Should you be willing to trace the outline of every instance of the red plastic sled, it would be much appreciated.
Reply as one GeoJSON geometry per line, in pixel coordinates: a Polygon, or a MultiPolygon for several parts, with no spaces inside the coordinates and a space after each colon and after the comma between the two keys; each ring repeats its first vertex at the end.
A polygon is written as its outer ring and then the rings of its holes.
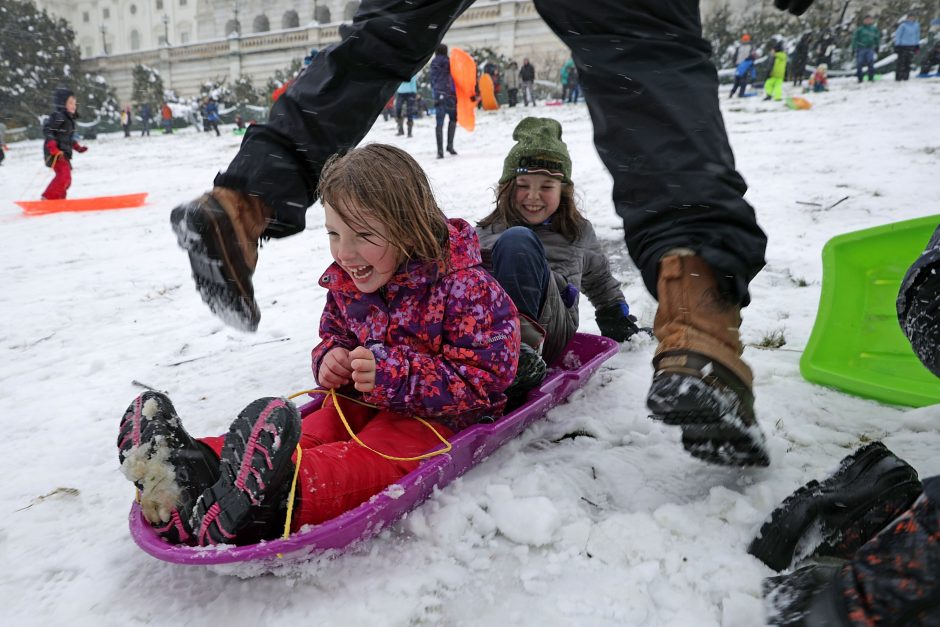
{"type": "MultiPolygon", "coordinates": [[[[430,458],[387,489],[355,508],[319,525],[306,527],[286,538],[242,546],[226,545],[199,547],[169,544],[161,538],[144,518],[139,505],[134,501],[129,516],[130,532],[135,542],[148,554],[168,562],[192,565],[209,565],[243,562],[259,563],[269,568],[281,563],[301,561],[330,551],[337,554],[353,544],[372,537],[426,500],[436,488],[443,487],[494,452],[500,446],[523,431],[528,425],[544,416],[550,409],[564,401],[572,392],[584,385],[602,364],[619,350],[619,344],[609,338],[578,333],[568,345],[563,356],[554,364],[539,388],[531,391],[524,405],[490,424],[478,424],[464,430],[451,439],[451,453],[430,458]]],[[[304,417],[319,407],[324,397],[320,396],[299,409],[304,417]]]]}
{"type": "Polygon", "coordinates": [[[24,201],[15,201],[23,210],[24,214],[28,216],[43,215],[51,213],[68,212],[83,212],[130,208],[142,206],[146,200],[148,193],[135,193],[136,194],[56,200],[24,201]]]}

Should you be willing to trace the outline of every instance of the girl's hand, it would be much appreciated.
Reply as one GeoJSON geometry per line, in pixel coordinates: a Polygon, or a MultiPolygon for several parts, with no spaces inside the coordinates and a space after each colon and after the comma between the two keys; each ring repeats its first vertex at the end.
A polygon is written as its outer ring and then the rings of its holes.
{"type": "Polygon", "coordinates": [[[336,347],[327,352],[321,363],[317,378],[318,383],[322,386],[329,388],[338,388],[350,382],[350,377],[353,372],[350,362],[350,353],[346,348],[340,347],[336,347]]]}
{"type": "Polygon", "coordinates": [[[351,378],[353,379],[355,389],[364,393],[371,392],[375,386],[376,365],[374,355],[370,350],[361,346],[348,353],[352,370],[351,378]]]}

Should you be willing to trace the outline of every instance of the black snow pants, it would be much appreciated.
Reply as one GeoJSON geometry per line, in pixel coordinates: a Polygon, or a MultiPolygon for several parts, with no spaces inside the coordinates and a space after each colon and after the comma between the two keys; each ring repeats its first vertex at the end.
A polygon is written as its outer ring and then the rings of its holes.
{"type": "MultiPolygon", "coordinates": [[[[742,199],[747,186],[736,169],[719,108],[717,74],[709,59],[710,47],[702,38],[698,0],[535,0],[536,8],[548,25],[571,50],[593,122],[595,146],[613,178],[613,203],[623,221],[627,246],[651,293],[655,296],[659,258],[676,247],[692,248],[714,268],[723,292],[744,306],[749,302],[748,283],[763,266],[767,238],[757,224],[753,209],[742,199]]],[[[342,41],[323,50],[273,107],[267,125],[251,125],[234,160],[215,184],[260,195],[276,212],[265,235],[280,238],[304,230],[306,209],[315,201],[320,168],[331,154],[358,145],[399,85],[423,68],[453,22],[474,2],[470,0],[364,0],[350,25],[341,27],[342,41]]]]}

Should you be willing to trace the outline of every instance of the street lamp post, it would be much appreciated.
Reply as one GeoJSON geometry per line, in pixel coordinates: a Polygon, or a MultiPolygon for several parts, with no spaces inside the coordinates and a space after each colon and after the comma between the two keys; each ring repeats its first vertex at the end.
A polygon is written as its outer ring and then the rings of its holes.
{"type": "Polygon", "coordinates": [[[104,55],[107,56],[108,54],[106,35],[107,31],[105,26],[103,25],[99,28],[102,35],[102,40],[104,55]]]}
{"type": "Polygon", "coordinates": [[[162,17],[162,21],[164,26],[164,31],[165,35],[164,40],[164,45],[171,46],[168,37],[168,28],[169,18],[165,13],[162,17]]]}

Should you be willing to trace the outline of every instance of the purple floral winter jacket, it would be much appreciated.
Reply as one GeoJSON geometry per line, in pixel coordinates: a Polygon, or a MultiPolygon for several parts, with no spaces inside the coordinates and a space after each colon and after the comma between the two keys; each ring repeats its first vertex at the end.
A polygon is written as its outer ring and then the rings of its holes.
{"type": "Polygon", "coordinates": [[[478,421],[484,416],[499,416],[506,400],[503,393],[515,376],[520,344],[520,334],[517,309],[497,281],[482,269],[479,243],[473,228],[462,219],[449,219],[450,258],[446,268],[442,262],[407,261],[380,291],[370,294],[360,293],[347,273],[334,262],[318,281],[329,291],[320,326],[321,343],[312,350],[312,367],[315,378],[325,354],[337,345],[350,350],[361,345],[370,349],[376,358],[376,379],[374,391],[362,395],[362,400],[403,414],[435,419],[457,431],[478,421]]]}

